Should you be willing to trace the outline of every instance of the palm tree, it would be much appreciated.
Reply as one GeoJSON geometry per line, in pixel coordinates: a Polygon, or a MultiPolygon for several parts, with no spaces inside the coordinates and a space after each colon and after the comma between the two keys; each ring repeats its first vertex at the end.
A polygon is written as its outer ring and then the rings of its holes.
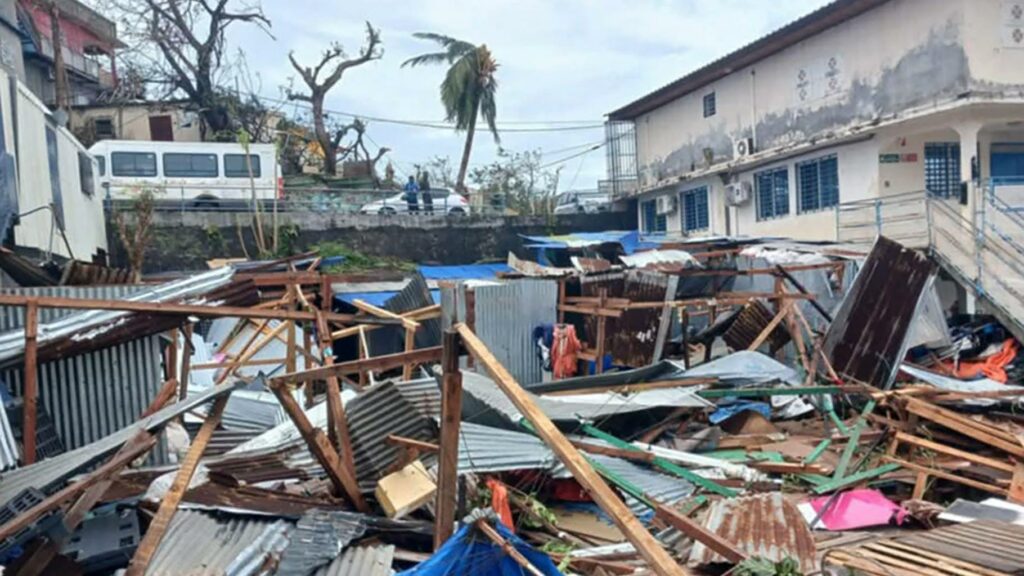
{"type": "Polygon", "coordinates": [[[447,122],[454,123],[456,130],[466,130],[466,139],[456,185],[457,191],[465,191],[465,180],[478,116],[482,114],[496,142],[499,138],[495,123],[496,111],[495,96],[497,85],[495,75],[498,65],[486,45],[475,46],[471,43],[443,35],[431,33],[414,33],[413,37],[438,43],[443,51],[424,54],[405,61],[402,67],[446,63],[450,65],[445,78],[440,87],[441,100],[445,108],[447,122]]]}

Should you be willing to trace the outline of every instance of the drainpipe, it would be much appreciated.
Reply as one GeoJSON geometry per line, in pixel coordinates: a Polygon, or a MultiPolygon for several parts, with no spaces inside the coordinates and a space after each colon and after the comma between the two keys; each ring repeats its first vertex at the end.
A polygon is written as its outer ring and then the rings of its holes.
{"type": "Polygon", "coordinates": [[[751,126],[753,146],[753,150],[755,153],[758,149],[757,128],[757,116],[756,93],[756,69],[751,69],[750,74],[751,80],[750,84],[751,88],[751,126]]]}

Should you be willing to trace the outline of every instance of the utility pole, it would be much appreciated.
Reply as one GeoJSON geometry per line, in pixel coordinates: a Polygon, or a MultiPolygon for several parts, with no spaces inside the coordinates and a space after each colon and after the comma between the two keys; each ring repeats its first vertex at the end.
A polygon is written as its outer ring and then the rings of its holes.
{"type": "Polygon", "coordinates": [[[54,65],[55,89],[55,109],[67,110],[69,102],[66,68],[64,62],[61,38],[60,17],[60,13],[58,8],[54,2],[50,2],[49,6],[49,10],[51,22],[51,31],[54,65]]]}

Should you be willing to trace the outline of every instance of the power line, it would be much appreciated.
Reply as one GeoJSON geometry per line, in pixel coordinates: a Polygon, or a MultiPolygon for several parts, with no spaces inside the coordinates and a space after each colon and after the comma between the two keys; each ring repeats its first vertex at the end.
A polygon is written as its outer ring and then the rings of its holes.
{"type": "MultiPolygon", "coordinates": [[[[375,122],[434,129],[452,130],[452,125],[438,122],[395,119],[358,114],[338,110],[324,109],[326,113],[375,122]]],[[[604,129],[604,123],[585,125],[571,125],[552,127],[520,128],[500,128],[500,132],[513,133],[564,132],[604,129]]],[[[274,98],[266,96],[256,95],[258,99],[280,105],[294,104],[296,108],[301,107],[308,110],[312,107],[306,102],[274,98]]],[[[550,124],[568,121],[536,121],[537,124],[545,123],[550,124]]],[[[513,124],[515,121],[506,121],[498,124],[513,124]]]]}
{"type": "Polygon", "coordinates": [[[587,149],[561,159],[542,165],[537,169],[545,169],[555,165],[564,163],[568,161],[587,154],[592,151],[602,148],[607,143],[603,142],[587,149]]]}

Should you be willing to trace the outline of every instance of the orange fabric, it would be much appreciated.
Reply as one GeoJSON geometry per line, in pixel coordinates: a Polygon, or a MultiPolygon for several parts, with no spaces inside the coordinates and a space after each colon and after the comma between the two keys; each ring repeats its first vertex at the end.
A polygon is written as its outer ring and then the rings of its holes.
{"type": "Polygon", "coordinates": [[[551,352],[552,358],[552,369],[554,379],[561,379],[573,376],[577,373],[577,354],[582,347],[576,335],[575,327],[571,325],[555,325],[553,332],[553,339],[551,352]]]}
{"type": "Polygon", "coordinates": [[[485,483],[491,491],[491,507],[498,515],[501,521],[509,530],[514,532],[514,526],[506,486],[498,480],[490,477],[485,483]]]}
{"type": "Polygon", "coordinates": [[[1006,383],[1008,378],[1005,369],[1015,358],[1019,350],[1019,344],[1013,339],[1006,339],[999,352],[985,358],[960,361],[958,369],[951,360],[942,361],[947,371],[962,379],[974,379],[980,377],[985,377],[999,382],[1006,383]]]}

